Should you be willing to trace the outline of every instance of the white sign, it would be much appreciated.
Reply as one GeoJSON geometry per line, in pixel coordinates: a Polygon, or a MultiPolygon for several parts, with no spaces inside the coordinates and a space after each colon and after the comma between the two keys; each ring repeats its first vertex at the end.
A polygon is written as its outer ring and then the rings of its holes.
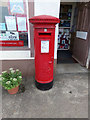
{"type": "Polygon", "coordinates": [[[1,41],[6,40],[7,40],[7,37],[6,33],[0,33],[0,40],[3,40],[1,41]]]}
{"type": "Polygon", "coordinates": [[[27,31],[26,26],[26,17],[17,17],[18,30],[19,31],[27,31]]]}
{"type": "Polygon", "coordinates": [[[49,40],[45,41],[41,41],[41,53],[49,53],[49,40]]]}
{"type": "Polygon", "coordinates": [[[18,32],[8,32],[7,30],[6,35],[8,40],[19,40],[19,36],[18,32]]]}
{"type": "Polygon", "coordinates": [[[76,33],[76,37],[79,38],[86,40],[87,38],[87,34],[89,33],[81,31],[77,31],[76,33]]]}
{"type": "Polygon", "coordinates": [[[16,23],[15,16],[5,16],[6,23],[8,31],[9,30],[15,30],[16,32],[16,23]]]}

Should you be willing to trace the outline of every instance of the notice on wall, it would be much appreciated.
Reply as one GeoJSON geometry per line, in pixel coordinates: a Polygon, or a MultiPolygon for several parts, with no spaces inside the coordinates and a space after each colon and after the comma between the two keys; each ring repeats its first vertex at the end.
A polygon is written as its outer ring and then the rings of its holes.
{"type": "Polygon", "coordinates": [[[5,16],[6,23],[7,27],[7,30],[16,30],[16,21],[15,16],[5,16]]]}
{"type": "Polygon", "coordinates": [[[19,36],[18,32],[12,32],[6,31],[7,40],[19,40],[19,36]]]}
{"type": "Polygon", "coordinates": [[[10,0],[10,11],[11,13],[20,14],[24,14],[24,7],[23,0],[10,0]]]}
{"type": "Polygon", "coordinates": [[[49,53],[49,40],[45,41],[41,41],[41,53],[49,53]]]}
{"type": "Polygon", "coordinates": [[[0,30],[5,31],[6,29],[5,23],[0,23],[0,30]]]}
{"type": "Polygon", "coordinates": [[[26,26],[26,17],[17,17],[17,19],[18,31],[27,31],[26,26]]]}
{"type": "Polygon", "coordinates": [[[4,33],[0,33],[0,40],[3,40],[1,41],[6,40],[7,40],[7,37],[6,32],[4,33]]]}
{"type": "Polygon", "coordinates": [[[87,38],[88,32],[78,31],[76,33],[76,37],[79,38],[83,39],[84,40],[88,39],[87,38]]]}

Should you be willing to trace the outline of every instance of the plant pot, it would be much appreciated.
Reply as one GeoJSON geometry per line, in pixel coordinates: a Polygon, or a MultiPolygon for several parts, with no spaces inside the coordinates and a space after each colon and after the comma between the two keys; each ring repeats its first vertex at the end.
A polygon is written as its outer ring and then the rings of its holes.
{"type": "Polygon", "coordinates": [[[16,87],[9,90],[8,91],[9,94],[16,94],[18,92],[19,86],[16,87]]]}

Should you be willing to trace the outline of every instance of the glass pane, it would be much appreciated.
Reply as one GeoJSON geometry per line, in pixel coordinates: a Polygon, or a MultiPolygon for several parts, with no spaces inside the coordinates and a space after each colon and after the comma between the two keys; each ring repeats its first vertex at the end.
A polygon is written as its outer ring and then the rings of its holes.
{"type": "Polygon", "coordinates": [[[26,3],[22,1],[24,0],[15,1],[15,0],[14,1],[13,3],[13,0],[9,0],[8,2],[3,2],[2,6],[0,6],[0,48],[1,46],[5,47],[9,47],[7,46],[12,47],[16,46],[19,47],[28,46],[28,26],[27,18],[26,3]]]}

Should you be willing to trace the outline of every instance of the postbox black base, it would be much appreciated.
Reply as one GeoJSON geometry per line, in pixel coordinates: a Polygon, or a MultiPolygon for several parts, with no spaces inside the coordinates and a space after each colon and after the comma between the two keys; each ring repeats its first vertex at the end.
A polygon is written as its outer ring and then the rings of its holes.
{"type": "Polygon", "coordinates": [[[36,81],[35,80],[35,84],[37,88],[44,91],[47,90],[51,89],[53,85],[53,80],[52,82],[43,84],[36,81]]]}

